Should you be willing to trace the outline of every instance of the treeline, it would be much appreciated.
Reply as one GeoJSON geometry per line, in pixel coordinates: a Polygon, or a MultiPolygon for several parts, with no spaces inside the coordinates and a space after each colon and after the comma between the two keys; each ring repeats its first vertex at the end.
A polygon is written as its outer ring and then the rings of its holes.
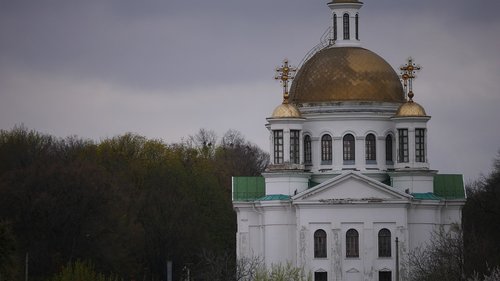
{"type": "Polygon", "coordinates": [[[466,273],[470,274],[474,273],[487,274],[496,267],[498,273],[500,273],[500,150],[494,162],[492,174],[482,177],[474,183],[470,184],[467,190],[467,201],[463,209],[463,232],[465,264],[464,268],[466,273]]]}
{"type": "MultiPolygon", "coordinates": [[[[69,263],[81,260],[91,262],[98,272],[117,275],[126,280],[165,280],[167,261],[172,261],[176,279],[188,268],[194,274],[210,271],[214,261],[234,262],[236,221],[231,202],[231,176],[248,175],[259,175],[268,164],[269,156],[256,146],[248,142],[237,131],[228,131],[219,141],[213,132],[204,130],[178,144],[167,144],[160,140],[149,139],[135,134],[127,134],[96,142],[74,137],[63,139],[18,127],[8,131],[0,130],[0,273],[2,279],[19,280],[24,278],[25,263],[28,259],[30,280],[43,280],[53,276],[69,263]]],[[[226,265],[229,270],[234,270],[234,264],[226,265]]]]}
{"type": "Polygon", "coordinates": [[[427,244],[410,252],[407,263],[410,269],[410,281],[500,281],[500,275],[500,155],[500,151],[494,163],[492,173],[477,180],[467,186],[467,200],[462,212],[462,227],[454,226],[448,231],[441,229],[435,232],[427,244]]]}

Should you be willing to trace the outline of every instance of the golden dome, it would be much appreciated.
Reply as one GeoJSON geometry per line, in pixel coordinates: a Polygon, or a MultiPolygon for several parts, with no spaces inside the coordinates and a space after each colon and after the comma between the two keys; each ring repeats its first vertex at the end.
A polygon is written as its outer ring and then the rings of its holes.
{"type": "Polygon", "coordinates": [[[290,91],[290,100],[294,103],[311,103],[345,101],[366,101],[395,102],[400,103],[405,101],[403,89],[399,78],[395,71],[386,61],[376,54],[366,49],[358,47],[334,47],[320,50],[314,55],[301,67],[292,83],[290,91]]]}
{"type": "Polygon", "coordinates": [[[275,108],[272,114],[272,118],[301,118],[302,116],[300,112],[297,107],[291,104],[287,103],[282,103],[282,104],[275,108]]]}
{"type": "Polygon", "coordinates": [[[417,103],[413,101],[408,101],[400,106],[397,111],[395,115],[395,117],[426,117],[427,115],[423,107],[417,103]]]}

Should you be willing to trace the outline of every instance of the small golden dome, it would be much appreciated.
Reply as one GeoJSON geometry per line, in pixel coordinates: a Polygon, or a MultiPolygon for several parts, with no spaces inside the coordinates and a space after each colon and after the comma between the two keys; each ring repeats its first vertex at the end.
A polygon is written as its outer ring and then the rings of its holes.
{"type": "Polygon", "coordinates": [[[290,90],[290,101],[294,103],[316,103],[346,101],[368,101],[401,103],[405,102],[404,93],[399,77],[391,66],[382,58],[373,52],[359,47],[333,47],[321,50],[315,54],[298,70],[290,90]]]}
{"type": "Polygon", "coordinates": [[[410,100],[399,107],[395,115],[395,117],[426,117],[427,115],[423,107],[417,103],[413,101],[410,100]]]}
{"type": "Polygon", "coordinates": [[[291,104],[287,103],[282,103],[282,104],[275,108],[272,115],[272,118],[301,118],[302,116],[300,112],[297,107],[291,104]]]}

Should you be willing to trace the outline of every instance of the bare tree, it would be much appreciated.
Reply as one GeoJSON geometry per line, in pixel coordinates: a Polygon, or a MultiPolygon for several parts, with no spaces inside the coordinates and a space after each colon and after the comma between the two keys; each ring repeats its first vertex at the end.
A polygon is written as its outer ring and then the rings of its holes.
{"type": "Polygon", "coordinates": [[[306,273],[304,269],[305,268],[293,266],[290,262],[284,265],[282,264],[273,264],[270,269],[263,267],[259,268],[256,274],[254,279],[250,279],[253,281],[312,281],[312,273],[306,273]]]}
{"type": "Polygon", "coordinates": [[[468,281],[496,281],[500,280],[500,267],[496,267],[488,274],[484,274],[481,278],[477,273],[472,276],[474,277],[469,278],[468,281]]]}
{"type": "Polygon", "coordinates": [[[457,281],[466,280],[464,272],[463,238],[462,229],[457,225],[452,225],[448,231],[441,227],[433,233],[429,243],[423,246],[417,248],[409,253],[407,262],[410,271],[409,278],[410,281],[433,281],[437,280],[442,281],[457,281]]]}
{"type": "Polygon", "coordinates": [[[190,148],[196,149],[201,155],[207,158],[213,157],[217,143],[218,138],[216,133],[212,130],[202,129],[201,128],[197,134],[189,136],[186,142],[185,140],[186,145],[190,148]]]}
{"type": "Polygon", "coordinates": [[[263,266],[263,259],[260,257],[242,257],[237,260],[236,265],[236,275],[234,280],[237,281],[252,281],[256,279],[256,276],[258,272],[263,266]]]}

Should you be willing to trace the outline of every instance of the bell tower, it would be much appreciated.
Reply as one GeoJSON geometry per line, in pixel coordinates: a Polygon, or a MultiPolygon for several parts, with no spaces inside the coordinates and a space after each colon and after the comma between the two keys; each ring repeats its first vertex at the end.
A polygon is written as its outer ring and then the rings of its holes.
{"type": "Polygon", "coordinates": [[[310,174],[304,172],[303,145],[303,125],[305,120],[297,107],[289,102],[288,82],[293,79],[296,69],[288,64],[288,60],[285,59],[281,67],[277,67],[275,79],[281,81],[283,88],[283,100],[282,104],[275,108],[271,117],[267,118],[267,122],[266,126],[270,132],[270,140],[271,162],[263,176],[265,177],[266,187],[266,195],[293,195],[307,189],[310,174]]]}
{"type": "Polygon", "coordinates": [[[359,21],[359,10],[363,4],[362,2],[355,0],[333,0],[327,4],[332,11],[332,38],[334,46],[344,47],[345,46],[360,46],[359,21]]]}
{"type": "Polygon", "coordinates": [[[420,65],[415,64],[412,58],[409,58],[407,63],[400,67],[403,86],[406,97],[406,102],[399,107],[396,113],[391,119],[395,123],[396,146],[396,160],[394,165],[395,171],[391,176],[394,187],[398,187],[404,190],[408,190],[412,193],[422,193],[433,192],[433,179],[436,171],[429,170],[429,164],[427,154],[427,123],[431,117],[427,115],[423,107],[414,101],[413,84],[413,79],[416,78],[415,73],[421,69],[420,65]]]}

